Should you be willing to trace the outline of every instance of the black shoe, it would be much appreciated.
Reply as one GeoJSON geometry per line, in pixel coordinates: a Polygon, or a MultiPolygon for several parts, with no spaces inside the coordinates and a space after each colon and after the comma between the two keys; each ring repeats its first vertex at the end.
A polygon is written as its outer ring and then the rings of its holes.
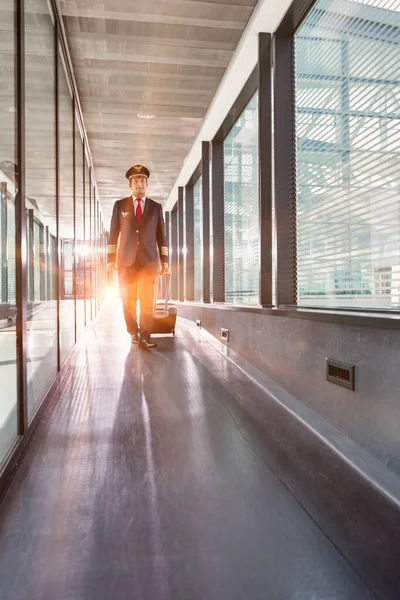
{"type": "Polygon", "coordinates": [[[139,335],[137,333],[133,333],[132,335],[131,333],[131,343],[134,344],[138,344],[139,342],[139,335]]]}
{"type": "Polygon", "coordinates": [[[145,340],[140,340],[138,344],[140,348],[147,349],[151,349],[157,347],[158,344],[157,343],[145,340]]]}

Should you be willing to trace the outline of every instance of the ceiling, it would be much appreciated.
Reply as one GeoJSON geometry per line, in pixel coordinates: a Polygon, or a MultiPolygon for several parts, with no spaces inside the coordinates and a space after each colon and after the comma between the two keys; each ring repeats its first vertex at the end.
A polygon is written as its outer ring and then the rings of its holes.
{"type": "Polygon", "coordinates": [[[142,163],[150,169],[149,195],[157,201],[165,203],[202,123],[207,110],[258,0],[149,0],[145,2],[137,0],[104,0],[100,3],[93,3],[88,0],[61,0],[60,4],[94,166],[104,216],[107,224],[114,202],[129,192],[124,174],[129,167],[136,163],[142,163]]]}

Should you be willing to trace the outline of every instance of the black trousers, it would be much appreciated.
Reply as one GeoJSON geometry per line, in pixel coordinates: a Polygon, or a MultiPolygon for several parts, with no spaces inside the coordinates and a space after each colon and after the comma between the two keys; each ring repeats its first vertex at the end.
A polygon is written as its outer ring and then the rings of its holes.
{"type": "Polygon", "coordinates": [[[153,323],[153,310],[154,288],[156,275],[154,268],[142,267],[135,265],[128,267],[118,266],[118,271],[119,287],[123,304],[123,309],[127,330],[130,334],[139,333],[142,340],[143,339],[149,342],[153,323]],[[140,310],[137,312],[137,300],[139,300],[140,310]]]}

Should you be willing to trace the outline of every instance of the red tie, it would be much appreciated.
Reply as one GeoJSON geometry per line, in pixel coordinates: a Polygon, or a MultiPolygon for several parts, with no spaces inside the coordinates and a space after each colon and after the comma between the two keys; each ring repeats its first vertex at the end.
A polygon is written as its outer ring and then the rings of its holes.
{"type": "Polygon", "coordinates": [[[137,223],[139,226],[142,216],[142,208],[141,204],[142,198],[137,198],[136,218],[137,223]]]}

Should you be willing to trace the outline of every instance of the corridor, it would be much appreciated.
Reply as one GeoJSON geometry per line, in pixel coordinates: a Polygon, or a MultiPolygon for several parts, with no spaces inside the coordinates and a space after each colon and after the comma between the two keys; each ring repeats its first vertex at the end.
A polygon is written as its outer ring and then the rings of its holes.
{"type": "Polygon", "coordinates": [[[367,600],[374,598],[357,574],[279,480],[268,457],[268,440],[254,435],[252,414],[244,408],[256,401],[268,419],[268,410],[263,391],[222,355],[194,325],[180,319],[176,338],[160,336],[158,349],[149,353],[130,346],[117,301],[109,301],[75,346],[57,384],[55,395],[2,503],[0,523],[0,565],[1,599],[8,600],[367,600]]]}

